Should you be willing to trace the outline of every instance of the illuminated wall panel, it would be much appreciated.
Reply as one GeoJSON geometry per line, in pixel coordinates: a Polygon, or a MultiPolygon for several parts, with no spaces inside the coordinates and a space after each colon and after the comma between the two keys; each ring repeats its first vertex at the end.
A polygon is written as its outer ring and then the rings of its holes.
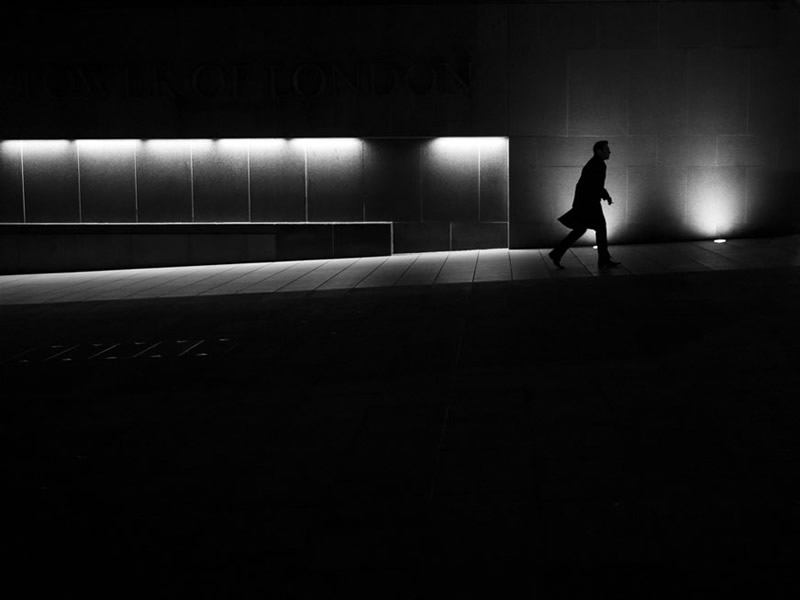
{"type": "Polygon", "coordinates": [[[674,238],[677,233],[684,230],[684,218],[686,202],[686,190],[687,180],[686,169],[678,166],[660,165],[656,166],[629,167],[627,180],[629,201],[624,226],[634,232],[649,239],[660,240],[674,238]]]}
{"type": "Polygon", "coordinates": [[[717,162],[717,137],[710,135],[683,135],[679,136],[663,135],[658,137],[658,162],[663,165],[684,166],[715,166],[717,162]]]}
{"type": "MultiPolygon", "coordinates": [[[[510,223],[529,222],[534,221],[542,217],[541,198],[537,201],[535,195],[538,191],[537,184],[540,180],[535,170],[538,166],[537,159],[537,142],[536,138],[511,137],[509,141],[509,195],[517,201],[509,203],[509,219],[510,223]]],[[[552,216],[549,212],[553,209],[547,209],[547,215],[552,216]]]]}
{"type": "Polygon", "coordinates": [[[479,163],[480,145],[477,139],[447,138],[441,138],[431,141],[422,147],[422,221],[479,221],[480,191],[479,163]]]}
{"type": "Polygon", "coordinates": [[[509,140],[510,214],[510,243],[512,247],[537,247],[553,243],[567,232],[555,219],[570,208],[573,199],[575,183],[580,175],[581,166],[553,166],[548,164],[550,154],[543,153],[545,166],[538,166],[537,138],[517,138],[509,140]]]}
{"type": "Polygon", "coordinates": [[[480,139],[480,159],[479,174],[480,178],[479,201],[479,221],[484,222],[508,222],[508,163],[507,140],[503,138],[480,139]]]}
{"type": "Polygon", "coordinates": [[[137,152],[138,222],[193,222],[192,198],[193,194],[192,183],[191,144],[190,140],[152,140],[143,142],[137,152]]]}
{"type": "Polygon", "coordinates": [[[315,139],[302,141],[306,148],[307,162],[307,193],[308,221],[359,221],[364,219],[362,164],[362,141],[356,138],[315,139]]]}
{"type": "Polygon", "coordinates": [[[420,156],[421,142],[417,140],[364,140],[364,195],[366,220],[385,221],[419,221],[421,217],[421,205],[420,188],[421,184],[420,165],[420,156]]]}
{"type": "Polygon", "coordinates": [[[306,220],[306,186],[305,147],[299,143],[292,143],[283,139],[266,139],[262,140],[251,140],[249,147],[250,157],[250,187],[251,219],[255,222],[297,222],[306,220]]]}
{"type": "Polygon", "coordinates": [[[0,142],[0,223],[19,223],[24,222],[24,210],[21,163],[22,159],[21,150],[21,142],[0,142]]]}
{"type": "Polygon", "coordinates": [[[139,142],[132,140],[82,140],[77,143],[80,155],[80,190],[82,222],[112,222],[136,222],[136,148],[139,142]]]}
{"type": "Polygon", "coordinates": [[[689,167],[687,173],[687,196],[686,225],[695,237],[704,238],[727,237],[741,233],[745,222],[746,177],[744,167],[689,167]]]}
{"type": "Polygon", "coordinates": [[[247,140],[217,140],[204,143],[200,141],[193,142],[192,147],[193,196],[194,204],[194,222],[245,222],[250,220],[248,181],[248,147],[247,140]]]}
{"type": "Polygon", "coordinates": [[[734,135],[730,136],[722,135],[717,137],[718,149],[718,165],[723,166],[763,166],[774,165],[779,159],[779,145],[775,139],[766,136],[744,135],[734,135]]]}
{"type": "Polygon", "coordinates": [[[628,216],[629,199],[628,186],[628,166],[607,165],[606,187],[613,198],[613,203],[610,207],[606,202],[602,203],[604,213],[607,223],[609,236],[615,236],[616,240],[629,239],[630,223],[628,216]]]}
{"type": "Polygon", "coordinates": [[[51,141],[24,141],[23,146],[23,161],[22,168],[24,184],[24,195],[27,221],[40,223],[81,222],[81,210],[79,196],[78,155],[76,143],[64,140],[51,141]]]}

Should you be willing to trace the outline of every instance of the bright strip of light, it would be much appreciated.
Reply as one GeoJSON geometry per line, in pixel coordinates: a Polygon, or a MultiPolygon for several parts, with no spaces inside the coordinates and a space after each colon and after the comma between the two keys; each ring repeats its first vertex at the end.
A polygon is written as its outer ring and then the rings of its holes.
{"type": "Polygon", "coordinates": [[[130,139],[81,139],[76,141],[80,147],[100,151],[128,150],[140,143],[140,140],[130,139]]]}
{"type": "Polygon", "coordinates": [[[435,150],[456,151],[468,151],[475,150],[479,148],[488,149],[491,147],[498,147],[498,149],[505,149],[507,142],[507,138],[499,137],[440,137],[430,141],[431,148],[435,150]]]}
{"type": "Polygon", "coordinates": [[[23,140],[23,146],[25,151],[42,152],[62,151],[70,145],[73,141],[60,139],[62,140],[23,140]]]}
{"type": "Polygon", "coordinates": [[[349,148],[359,145],[362,141],[358,138],[298,138],[290,140],[292,142],[298,141],[303,143],[308,150],[320,149],[349,148]]]}
{"type": "Polygon", "coordinates": [[[143,145],[150,150],[163,151],[170,151],[189,150],[193,142],[198,140],[184,139],[148,139],[146,140],[142,140],[143,145]]]}
{"type": "Polygon", "coordinates": [[[284,138],[255,138],[251,139],[234,140],[232,139],[220,140],[220,143],[229,144],[236,146],[241,142],[246,142],[249,148],[258,149],[271,149],[280,148],[288,144],[288,140],[284,138]]]}

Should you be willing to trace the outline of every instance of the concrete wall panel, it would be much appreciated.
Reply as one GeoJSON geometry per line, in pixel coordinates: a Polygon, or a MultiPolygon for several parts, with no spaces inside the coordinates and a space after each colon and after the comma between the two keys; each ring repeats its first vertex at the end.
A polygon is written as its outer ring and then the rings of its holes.
{"type": "Polygon", "coordinates": [[[395,253],[403,253],[451,250],[451,226],[449,222],[439,221],[441,222],[398,222],[393,224],[393,244],[395,253]]]}
{"type": "Polygon", "coordinates": [[[797,124],[798,118],[796,107],[797,100],[800,96],[800,53],[774,49],[754,49],[749,52],[749,99],[747,121],[748,133],[762,133],[775,134],[787,130],[787,124],[797,124]]]}
{"type": "Polygon", "coordinates": [[[724,5],[719,13],[720,23],[721,45],[728,47],[768,47],[780,44],[780,31],[779,24],[781,12],[776,5],[766,2],[741,2],[724,5]]]}
{"type": "Polygon", "coordinates": [[[680,48],[712,47],[720,44],[720,11],[728,8],[727,4],[723,9],[720,2],[699,2],[686,1],[682,2],[659,2],[659,42],[663,47],[680,48]]]}
{"type": "Polygon", "coordinates": [[[248,140],[200,140],[192,145],[192,164],[194,199],[194,221],[199,222],[245,222],[250,220],[249,192],[248,187],[248,140]]]}
{"type": "Polygon", "coordinates": [[[86,223],[102,223],[137,222],[135,153],[138,142],[131,140],[115,141],[99,140],[78,142],[80,157],[80,187],[82,211],[82,221],[86,223]]]}
{"type": "Polygon", "coordinates": [[[451,232],[451,250],[487,249],[508,247],[508,224],[483,222],[479,223],[469,222],[453,222],[451,232]]]}
{"type": "Polygon", "coordinates": [[[746,169],[742,167],[689,167],[687,171],[687,198],[685,226],[692,235],[700,237],[724,237],[738,234],[744,230],[746,210],[746,169]]]}
{"type": "Polygon", "coordinates": [[[308,221],[364,221],[362,142],[354,138],[305,140],[307,161],[307,179],[308,221]]]}
{"type": "Polygon", "coordinates": [[[631,48],[640,49],[656,47],[658,40],[658,5],[654,3],[631,3],[609,2],[596,5],[597,33],[597,46],[601,48],[631,48]]]}
{"type": "Polygon", "coordinates": [[[630,53],[630,77],[628,124],[630,134],[672,134],[687,133],[688,120],[687,109],[687,55],[685,49],[665,49],[636,51],[630,53]]]}
{"type": "Polygon", "coordinates": [[[143,223],[152,222],[189,222],[193,221],[192,200],[191,148],[189,140],[154,140],[143,143],[137,150],[138,221],[143,223]]]}
{"type": "Polygon", "coordinates": [[[650,239],[669,239],[679,236],[684,228],[686,200],[686,168],[673,166],[646,166],[628,168],[628,198],[626,223],[630,236],[638,241],[650,239]]]}
{"type": "Polygon", "coordinates": [[[64,140],[28,141],[23,143],[22,160],[26,214],[28,222],[54,223],[63,222],[80,222],[81,218],[78,169],[77,143],[64,140]]]}
{"type": "Polygon", "coordinates": [[[306,220],[306,179],[305,148],[301,143],[278,139],[252,140],[249,147],[250,157],[250,189],[251,217],[254,222],[297,222],[306,220]]]}
{"type": "Polygon", "coordinates": [[[425,143],[421,149],[422,165],[422,221],[478,221],[480,217],[480,199],[479,142],[473,139],[445,138],[438,138],[425,143]]]}
{"type": "Polygon", "coordinates": [[[688,53],[687,74],[688,96],[688,125],[690,133],[699,134],[742,134],[747,132],[747,74],[748,68],[747,54],[746,50],[724,48],[691,50],[688,53]]]}
{"type": "Polygon", "coordinates": [[[0,142],[0,222],[7,223],[24,223],[24,204],[23,199],[21,141],[0,142]]]}
{"type": "Polygon", "coordinates": [[[480,141],[480,178],[479,201],[479,221],[484,222],[508,222],[508,141],[503,138],[489,138],[480,141]]]}
{"type": "Polygon", "coordinates": [[[365,218],[369,221],[418,221],[421,217],[421,187],[420,154],[423,142],[419,140],[383,140],[377,139],[364,141],[364,188],[365,218]]]}
{"type": "Polygon", "coordinates": [[[662,165],[685,166],[715,166],[717,162],[717,137],[712,135],[696,135],[674,136],[667,135],[658,137],[658,162],[662,165]]]}
{"type": "Polygon", "coordinates": [[[568,56],[569,66],[568,130],[570,135],[595,135],[599,136],[624,135],[628,134],[628,91],[629,67],[628,52],[621,50],[572,51],[568,56]]]}

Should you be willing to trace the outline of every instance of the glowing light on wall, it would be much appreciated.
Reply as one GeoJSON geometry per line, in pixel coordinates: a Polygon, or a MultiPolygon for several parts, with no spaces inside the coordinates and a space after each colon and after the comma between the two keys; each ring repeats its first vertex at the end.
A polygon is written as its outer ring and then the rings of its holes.
{"type": "Polygon", "coordinates": [[[257,139],[236,140],[228,139],[224,140],[220,140],[220,143],[229,144],[236,146],[241,142],[245,142],[250,149],[261,149],[266,150],[275,149],[279,149],[288,145],[289,140],[282,138],[255,138],[257,139]]]}
{"type": "Polygon", "coordinates": [[[74,142],[71,140],[24,140],[22,143],[24,152],[50,153],[57,152],[62,152],[68,148],[74,142]]]}
{"type": "Polygon", "coordinates": [[[19,155],[22,142],[17,140],[11,141],[0,141],[0,154],[9,155],[19,155]]]}
{"type": "Polygon", "coordinates": [[[731,188],[731,184],[721,177],[714,176],[703,179],[690,195],[687,214],[691,230],[700,238],[711,239],[723,238],[729,235],[737,224],[737,216],[732,196],[734,192],[731,188]]]}
{"type": "Polygon", "coordinates": [[[193,139],[189,140],[190,144],[193,149],[208,149],[218,144],[218,140],[206,139],[193,139]]]}
{"type": "Polygon", "coordinates": [[[82,139],[77,141],[79,148],[88,150],[101,152],[106,151],[112,152],[119,151],[128,151],[141,144],[141,140],[129,139],[82,139]]]}
{"type": "Polygon", "coordinates": [[[307,150],[319,150],[348,149],[353,149],[361,144],[360,138],[299,138],[290,140],[290,143],[302,143],[307,150]]]}
{"type": "Polygon", "coordinates": [[[441,137],[431,140],[430,145],[431,149],[436,149],[454,151],[462,150],[467,151],[483,148],[501,149],[506,147],[507,143],[507,138],[501,137],[441,137]]]}
{"type": "Polygon", "coordinates": [[[193,142],[197,142],[199,140],[183,139],[148,139],[142,141],[143,146],[148,150],[158,152],[177,152],[190,150],[193,142]]]}
{"type": "Polygon", "coordinates": [[[125,140],[78,140],[78,146],[85,148],[89,148],[93,150],[103,150],[108,149],[113,150],[115,149],[126,150],[137,144],[141,143],[140,140],[135,140],[127,139],[125,140]]]}

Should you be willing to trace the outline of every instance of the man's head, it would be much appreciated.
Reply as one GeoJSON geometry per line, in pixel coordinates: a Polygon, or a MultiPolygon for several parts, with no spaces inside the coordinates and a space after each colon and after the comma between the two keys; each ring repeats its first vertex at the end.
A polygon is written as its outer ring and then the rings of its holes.
{"type": "Polygon", "coordinates": [[[607,140],[601,140],[596,142],[593,147],[594,155],[606,160],[610,157],[610,151],[609,144],[607,140]]]}

